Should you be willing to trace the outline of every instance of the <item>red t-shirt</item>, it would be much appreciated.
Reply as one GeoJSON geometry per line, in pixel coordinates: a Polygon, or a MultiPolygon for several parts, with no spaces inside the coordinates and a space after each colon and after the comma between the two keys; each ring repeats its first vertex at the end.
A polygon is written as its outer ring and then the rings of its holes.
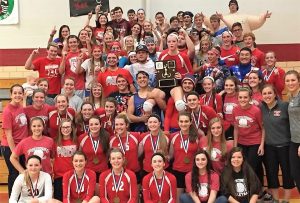
{"type": "Polygon", "coordinates": [[[137,172],[141,169],[140,168],[138,160],[138,153],[139,137],[139,133],[137,132],[128,132],[128,139],[127,141],[127,136],[123,137],[120,137],[120,139],[116,136],[111,137],[110,144],[110,148],[115,147],[119,148],[123,151],[124,150],[125,157],[127,162],[126,167],[127,168],[135,172],[137,172]],[[123,148],[121,146],[122,144],[123,148]],[[121,144],[120,142],[121,139],[121,144]]]}
{"type": "Polygon", "coordinates": [[[103,92],[105,97],[114,92],[118,91],[118,88],[116,83],[116,79],[119,74],[123,75],[129,83],[130,84],[134,83],[131,75],[129,71],[124,69],[118,68],[116,70],[112,71],[111,72],[110,68],[107,68],[104,73],[99,73],[98,77],[98,81],[103,87],[103,92]]]}
{"type": "Polygon", "coordinates": [[[282,68],[278,67],[276,67],[277,71],[273,70],[269,71],[267,69],[263,69],[262,72],[262,73],[264,77],[264,82],[268,84],[272,84],[275,88],[277,92],[277,95],[279,95],[281,99],[282,95],[282,91],[284,90],[285,85],[284,80],[285,72],[282,68]]]}
{"type": "Polygon", "coordinates": [[[28,106],[26,106],[24,110],[28,121],[29,121],[34,117],[40,117],[44,120],[45,124],[44,133],[45,135],[49,135],[48,134],[47,126],[49,125],[49,117],[48,119],[49,114],[48,113],[50,108],[51,108],[48,104],[44,104],[42,108],[40,109],[35,109],[32,105],[28,106]]]}
{"type": "Polygon", "coordinates": [[[59,115],[58,117],[58,112],[54,107],[49,109],[49,134],[51,138],[55,139],[58,135],[58,129],[61,119],[65,118],[69,118],[69,119],[73,120],[75,116],[75,112],[73,108],[67,108],[67,113],[62,115],[59,115]]]}
{"type": "MultiPolygon", "coordinates": [[[[214,171],[218,173],[220,176],[225,166],[226,161],[227,157],[222,157],[221,147],[221,143],[212,141],[212,147],[210,157],[212,162],[212,166],[214,170],[214,171]]],[[[199,147],[207,151],[207,138],[206,136],[204,137],[205,136],[201,137],[199,144],[199,147]]],[[[226,142],[226,154],[228,154],[233,147],[232,142],[226,142]]]]}
{"type": "Polygon", "coordinates": [[[67,171],[72,170],[73,167],[72,162],[72,157],[74,153],[78,150],[78,146],[70,139],[68,140],[62,140],[61,142],[61,146],[58,146],[55,142],[54,145],[54,159],[53,166],[54,178],[63,177],[63,176],[67,171]]]}
{"type": "Polygon", "coordinates": [[[188,56],[185,53],[179,52],[179,54],[172,56],[168,54],[168,49],[163,51],[162,52],[160,55],[158,60],[166,61],[167,60],[174,60],[176,64],[176,72],[178,72],[182,75],[184,75],[188,73],[192,73],[193,72],[191,63],[188,56]]]}
{"type": "MultiPolygon", "coordinates": [[[[209,184],[208,181],[208,176],[207,174],[199,176],[199,180],[200,188],[198,192],[198,196],[201,202],[206,202],[209,198],[210,192],[211,190],[218,191],[219,191],[220,184],[219,182],[219,178],[218,174],[212,171],[211,172],[211,179],[209,184]]],[[[186,187],[186,191],[187,193],[192,192],[191,181],[192,181],[191,174],[192,176],[191,172],[190,172],[186,174],[185,179],[186,187]]]]}
{"type": "Polygon", "coordinates": [[[41,57],[43,58],[39,58],[34,61],[33,62],[34,70],[39,72],[39,78],[45,78],[48,80],[49,84],[48,94],[59,94],[61,89],[61,76],[59,72],[59,67],[61,62],[61,58],[56,58],[53,60],[49,59],[46,57],[41,57]]]}
{"type": "Polygon", "coordinates": [[[137,201],[137,182],[136,178],[135,173],[128,169],[124,169],[124,173],[123,173],[122,177],[117,175],[115,176],[117,184],[120,180],[118,191],[117,193],[113,183],[113,177],[112,170],[110,169],[105,171],[100,175],[99,179],[100,197],[101,203],[112,203],[114,198],[118,197],[120,201],[120,203],[136,203],[137,201]]]}
{"type": "Polygon", "coordinates": [[[47,173],[52,174],[51,158],[53,157],[53,147],[54,143],[52,138],[46,136],[42,136],[41,140],[36,140],[31,137],[31,136],[24,139],[18,144],[14,150],[14,153],[19,156],[21,155],[25,155],[25,157],[26,161],[28,157],[32,155],[36,155],[40,157],[42,160],[42,170],[47,173]]]}
{"type": "Polygon", "coordinates": [[[232,115],[232,112],[234,108],[238,105],[238,102],[237,95],[233,95],[231,96],[226,94],[224,100],[223,109],[225,122],[226,120],[229,124],[233,125],[234,121],[234,119],[232,115]]]}
{"type": "Polygon", "coordinates": [[[182,172],[188,172],[192,170],[194,155],[198,150],[199,148],[199,142],[198,138],[195,142],[188,141],[188,135],[182,135],[183,139],[182,141],[181,138],[179,131],[171,135],[171,139],[170,148],[173,147],[174,155],[173,153],[174,160],[173,165],[173,169],[182,172]],[[185,151],[183,146],[188,146],[187,151],[188,152],[185,151]]]}
{"type": "Polygon", "coordinates": [[[215,113],[222,113],[222,109],[223,105],[222,98],[219,94],[215,94],[213,100],[213,95],[209,96],[211,95],[201,94],[199,100],[200,100],[200,104],[202,105],[206,105],[211,107],[212,108],[217,112],[215,113]]]}
{"type": "Polygon", "coordinates": [[[238,138],[237,142],[240,144],[245,145],[256,145],[261,143],[262,135],[262,118],[261,111],[257,106],[253,105],[246,109],[242,109],[239,104],[233,111],[234,123],[238,130],[238,138]]]}
{"type": "Polygon", "coordinates": [[[164,130],[169,132],[170,128],[175,128],[179,129],[178,120],[179,113],[175,107],[175,103],[173,98],[171,96],[168,100],[166,108],[165,118],[164,125],[164,130]]]}
{"type": "Polygon", "coordinates": [[[98,108],[97,108],[94,113],[95,115],[99,116],[101,123],[101,124],[106,131],[108,132],[111,137],[114,135],[114,119],[115,119],[112,115],[110,118],[106,116],[106,113],[104,108],[102,107],[98,108]]]}
{"type": "Polygon", "coordinates": [[[259,107],[260,106],[262,101],[263,101],[262,95],[260,91],[256,92],[253,92],[252,95],[252,103],[257,106],[259,107]]]}
{"type": "Polygon", "coordinates": [[[2,126],[3,130],[3,137],[1,143],[2,146],[8,146],[8,144],[7,140],[4,129],[11,129],[12,131],[12,135],[15,145],[28,136],[27,121],[23,106],[18,105],[18,106],[13,105],[9,103],[4,109],[3,114],[3,122],[2,126]]]}
{"type": "Polygon", "coordinates": [[[221,45],[221,58],[226,58],[225,61],[226,66],[229,67],[234,66],[232,65],[237,65],[239,62],[238,54],[236,53],[240,50],[239,49],[237,46],[233,46],[228,50],[224,49],[221,45]]]}
{"type": "MultiPolygon", "coordinates": [[[[86,168],[88,168],[96,172],[102,172],[108,169],[108,162],[106,154],[105,155],[100,141],[99,142],[98,147],[96,147],[96,152],[94,151],[94,147],[91,139],[89,135],[85,133],[79,136],[78,141],[80,148],[80,150],[86,154],[87,158],[87,163],[86,168]]],[[[94,139],[93,139],[94,142],[98,140],[94,139]]]]}
{"type": "Polygon", "coordinates": [[[81,189],[78,193],[77,188],[76,177],[73,169],[64,174],[63,177],[63,203],[73,203],[78,199],[84,200],[88,202],[94,195],[96,182],[96,175],[94,171],[87,169],[85,171],[84,175],[81,179],[80,182],[82,182],[83,181],[81,189]]]}
{"type": "MultiPolygon", "coordinates": [[[[154,153],[153,146],[155,148],[157,142],[158,136],[152,136],[152,135],[148,132],[141,134],[140,143],[143,147],[144,152],[143,169],[147,172],[152,172],[153,170],[152,166],[151,165],[151,160],[152,156],[155,152],[154,153]],[[152,137],[153,145],[152,147],[151,139],[151,135],[152,137]]],[[[169,162],[166,160],[165,164],[165,168],[167,168],[169,166],[169,162]]],[[[168,147],[169,145],[169,139],[166,135],[167,145],[168,147]]],[[[157,151],[160,151],[159,143],[158,142],[157,151]]]]}
{"type": "MultiPolygon", "coordinates": [[[[72,77],[74,78],[76,82],[75,83],[75,89],[78,90],[84,90],[85,88],[85,75],[84,73],[78,74],[76,74],[77,58],[81,53],[80,51],[76,52],[69,52],[66,57],[65,68],[65,78],[72,77]]],[[[83,59],[84,61],[87,57],[85,54],[83,59]]]]}
{"type": "Polygon", "coordinates": [[[177,193],[176,189],[177,185],[175,176],[170,173],[165,171],[164,174],[164,179],[158,179],[156,183],[162,187],[161,192],[161,196],[159,195],[155,181],[155,176],[154,178],[153,173],[150,173],[143,178],[142,186],[143,188],[143,195],[144,203],[156,203],[160,202],[163,203],[175,203],[176,201],[176,197],[177,193]]]}
{"type": "Polygon", "coordinates": [[[262,51],[257,48],[256,48],[252,51],[251,64],[254,67],[261,68],[265,63],[265,55],[262,51]]]}
{"type": "Polygon", "coordinates": [[[200,107],[200,111],[195,113],[193,112],[191,113],[192,119],[192,121],[196,127],[197,128],[201,129],[206,134],[209,124],[210,120],[213,118],[218,117],[216,113],[213,108],[209,106],[201,105],[200,107]]]}

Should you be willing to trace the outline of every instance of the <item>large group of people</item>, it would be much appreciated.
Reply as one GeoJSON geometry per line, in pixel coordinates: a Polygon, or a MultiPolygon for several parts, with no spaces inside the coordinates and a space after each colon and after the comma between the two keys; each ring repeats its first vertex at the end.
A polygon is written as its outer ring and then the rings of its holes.
{"type": "Polygon", "coordinates": [[[37,81],[28,80],[26,85],[15,84],[10,89],[11,101],[3,110],[3,125],[4,135],[1,141],[1,150],[9,171],[8,188],[10,202],[56,202],[97,203],[101,202],[126,203],[144,202],[167,203],[197,203],[230,202],[253,203],[260,199],[272,197],[275,203],[279,202],[279,186],[285,188],[282,203],[289,202],[291,191],[296,185],[300,193],[300,74],[294,70],[285,71],[276,65],[276,54],[272,51],[264,53],[256,47],[255,36],[251,31],[260,27],[271,16],[269,12],[256,18],[239,17],[237,0],[229,0],[230,15],[217,13],[208,18],[202,13],[193,14],[189,11],[180,11],[167,22],[163,12],[156,12],[155,23],[147,21],[145,11],[141,9],[127,11],[128,20],[124,19],[122,7],[116,7],[110,11],[110,16],[100,12],[101,4],[95,8],[96,23],[90,26],[93,14],[89,13],[83,29],[76,35],[72,35],[68,25],[62,25],[59,30],[58,37],[54,39],[56,32],[55,27],[51,32],[48,44],[46,57],[37,57],[39,49],[33,50],[25,63],[25,68],[40,73],[37,81]],[[175,82],[166,86],[158,75],[161,62],[169,64],[169,69],[174,68],[174,76],[168,79],[175,82]],[[288,93],[289,102],[282,101],[284,87],[288,93]],[[279,166],[282,174],[282,186],[278,179],[279,166]],[[264,182],[264,170],[267,178],[264,182]]]}

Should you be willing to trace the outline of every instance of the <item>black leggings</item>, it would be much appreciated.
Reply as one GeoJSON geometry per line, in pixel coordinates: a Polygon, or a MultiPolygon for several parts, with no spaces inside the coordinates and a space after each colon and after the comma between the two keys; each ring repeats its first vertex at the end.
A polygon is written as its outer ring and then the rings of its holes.
{"type": "Polygon", "coordinates": [[[300,157],[298,155],[298,149],[300,145],[299,143],[295,143],[291,142],[290,145],[289,155],[290,159],[290,165],[292,177],[293,177],[297,187],[299,194],[300,192],[300,170],[299,172],[300,166],[300,157]]]}

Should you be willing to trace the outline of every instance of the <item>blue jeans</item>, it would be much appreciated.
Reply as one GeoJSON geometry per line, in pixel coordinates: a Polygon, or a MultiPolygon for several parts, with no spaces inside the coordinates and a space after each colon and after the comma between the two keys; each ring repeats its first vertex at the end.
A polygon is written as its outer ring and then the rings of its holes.
{"type": "Polygon", "coordinates": [[[193,199],[191,197],[188,193],[182,193],[179,198],[180,202],[181,203],[194,203],[193,199]]]}
{"type": "MultiPolygon", "coordinates": [[[[13,185],[16,178],[18,177],[19,173],[11,163],[10,160],[11,153],[12,153],[9,147],[7,146],[1,146],[1,150],[2,156],[3,156],[7,166],[9,174],[8,175],[8,191],[9,197],[10,197],[12,190],[13,185]]],[[[24,156],[20,156],[19,159],[20,164],[25,168],[25,158],[24,156]]]]}
{"type": "Polygon", "coordinates": [[[228,201],[228,199],[224,196],[220,196],[217,198],[215,203],[227,203],[228,201]]]}
{"type": "Polygon", "coordinates": [[[62,177],[57,177],[59,178],[55,178],[54,181],[53,185],[54,187],[54,193],[53,195],[55,199],[62,201],[63,199],[63,189],[62,185],[63,179],[62,177]]]}

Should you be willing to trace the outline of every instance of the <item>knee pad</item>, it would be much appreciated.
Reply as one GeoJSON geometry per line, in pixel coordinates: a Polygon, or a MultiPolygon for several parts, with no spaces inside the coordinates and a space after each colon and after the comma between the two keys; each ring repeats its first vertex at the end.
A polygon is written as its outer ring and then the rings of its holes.
{"type": "Polygon", "coordinates": [[[175,108],[176,108],[178,112],[185,110],[186,104],[183,100],[179,100],[175,102],[175,108]]]}
{"type": "Polygon", "coordinates": [[[151,112],[153,108],[153,104],[147,101],[146,100],[143,104],[143,110],[146,112],[151,112]]]}

